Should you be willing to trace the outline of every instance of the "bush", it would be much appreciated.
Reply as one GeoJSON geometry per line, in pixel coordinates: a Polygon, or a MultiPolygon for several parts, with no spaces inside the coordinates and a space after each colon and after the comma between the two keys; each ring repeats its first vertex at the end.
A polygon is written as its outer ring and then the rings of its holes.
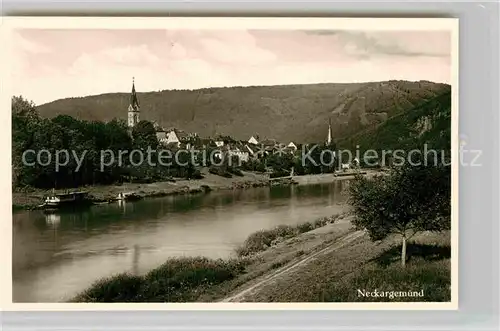
{"type": "Polygon", "coordinates": [[[301,224],[297,226],[299,233],[304,233],[313,230],[315,228],[314,225],[308,222],[301,224]]]}
{"type": "Polygon", "coordinates": [[[143,296],[148,298],[148,302],[179,302],[195,300],[199,293],[199,289],[211,286],[233,278],[243,271],[243,266],[235,260],[226,261],[220,260],[213,260],[201,257],[195,258],[180,258],[172,259],[161,266],[148,273],[145,277],[145,285],[143,288],[143,296]]]}
{"type": "Polygon", "coordinates": [[[314,223],[314,227],[316,228],[324,226],[327,224],[328,224],[329,219],[327,218],[321,218],[317,220],[314,223]]]}
{"type": "Polygon", "coordinates": [[[242,169],[247,171],[264,172],[266,171],[265,167],[264,162],[261,161],[257,159],[250,159],[249,161],[242,163],[241,168],[242,166],[242,169]]]}
{"type": "Polygon", "coordinates": [[[194,170],[192,174],[187,178],[191,179],[202,179],[204,178],[200,171],[201,170],[195,169],[197,170],[194,170]]]}
{"type": "Polygon", "coordinates": [[[262,173],[266,171],[265,165],[261,162],[259,162],[255,167],[255,171],[260,172],[262,173]]]}
{"type": "Polygon", "coordinates": [[[261,230],[256,232],[252,234],[247,238],[242,246],[237,249],[238,256],[246,256],[251,254],[257,252],[264,250],[271,245],[272,241],[278,237],[277,233],[274,229],[272,230],[261,230]]]}
{"type": "Polygon", "coordinates": [[[336,219],[335,217],[330,217],[328,218],[323,218],[319,219],[313,223],[307,222],[295,226],[285,225],[281,225],[269,230],[261,230],[254,233],[249,236],[242,245],[236,248],[237,255],[241,257],[250,255],[265,250],[279,240],[277,239],[287,239],[312,230],[319,227],[326,225],[327,223],[336,219]]]}
{"type": "Polygon", "coordinates": [[[95,283],[88,289],[75,297],[72,302],[177,302],[194,301],[209,287],[231,279],[244,272],[245,268],[245,261],[233,259],[226,261],[220,259],[216,260],[202,257],[193,257],[191,258],[173,258],[144,276],[131,276],[127,274],[122,274],[112,277],[102,279],[95,283]]]}
{"type": "Polygon", "coordinates": [[[140,298],[139,292],[140,294],[143,279],[140,277],[127,274],[120,274],[118,275],[102,279],[96,282],[88,289],[75,297],[74,302],[138,302],[140,298]]]}

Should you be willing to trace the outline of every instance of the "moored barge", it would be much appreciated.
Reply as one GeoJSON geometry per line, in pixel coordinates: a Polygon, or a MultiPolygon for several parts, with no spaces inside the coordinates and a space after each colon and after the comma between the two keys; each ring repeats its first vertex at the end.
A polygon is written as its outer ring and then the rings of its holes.
{"type": "Polygon", "coordinates": [[[88,196],[88,192],[84,191],[79,191],[77,192],[70,192],[53,194],[45,198],[44,203],[40,206],[46,210],[55,210],[66,207],[71,207],[91,205],[92,203],[88,196]]]}

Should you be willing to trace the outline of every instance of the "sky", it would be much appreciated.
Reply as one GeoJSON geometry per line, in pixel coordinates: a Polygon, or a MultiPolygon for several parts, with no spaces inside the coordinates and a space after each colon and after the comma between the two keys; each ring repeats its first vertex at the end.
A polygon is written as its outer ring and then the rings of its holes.
{"type": "Polygon", "coordinates": [[[175,89],[194,89],[208,87],[301,84],[379,81],[395,79],[416,81],[423,80],[446,83],[451,82],[451,34],[447,31],[396,31],[308,30],[81,30],[62,29],[58,30],[24,29],[15,31],[13,42],[12,89],[14,95],[21,95],[38,105],[58,99],[115,92],[130,92],[133,76],[137,92],[144,92],[175,89]]]}

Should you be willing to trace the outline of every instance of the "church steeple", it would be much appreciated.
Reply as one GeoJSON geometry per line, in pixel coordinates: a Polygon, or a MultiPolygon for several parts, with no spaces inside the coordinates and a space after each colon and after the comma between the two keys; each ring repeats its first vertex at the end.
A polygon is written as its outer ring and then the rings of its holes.
{"type": "Polygon", "coordinates": [[[130,104],[133,108],[138,110],[139,108],[139,103],[138,101],[136,92],[135,87],[135,81],[133,76],[133,81],[132,88],[130,104]]]}
{"type": "Polygon", "coordinates": [[[135,126],[139,121],[139,111],[140,109],[138,100],[135,88],[135,81],[133,77],[132,90],[130,98],[130,104],[128,108],[128,126],[131,128],[135,126]]]}

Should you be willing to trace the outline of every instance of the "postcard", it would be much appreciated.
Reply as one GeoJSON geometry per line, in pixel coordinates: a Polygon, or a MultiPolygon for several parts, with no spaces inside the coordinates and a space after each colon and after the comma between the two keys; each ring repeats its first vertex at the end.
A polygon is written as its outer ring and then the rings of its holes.
{"type": "Polygon", "coordinates": [[[466,153],[458,138],[458,19],[443,18],[287,18],[5,17],[1,26],[2,44],[6,46],[2,61],[3,109],[1,122],[4,146],[11,156],[3,169],[2,265],[1,278],[2,307],[7,310],[278,309],[458,309],[458,175],[459,153],[466,153]]]}

